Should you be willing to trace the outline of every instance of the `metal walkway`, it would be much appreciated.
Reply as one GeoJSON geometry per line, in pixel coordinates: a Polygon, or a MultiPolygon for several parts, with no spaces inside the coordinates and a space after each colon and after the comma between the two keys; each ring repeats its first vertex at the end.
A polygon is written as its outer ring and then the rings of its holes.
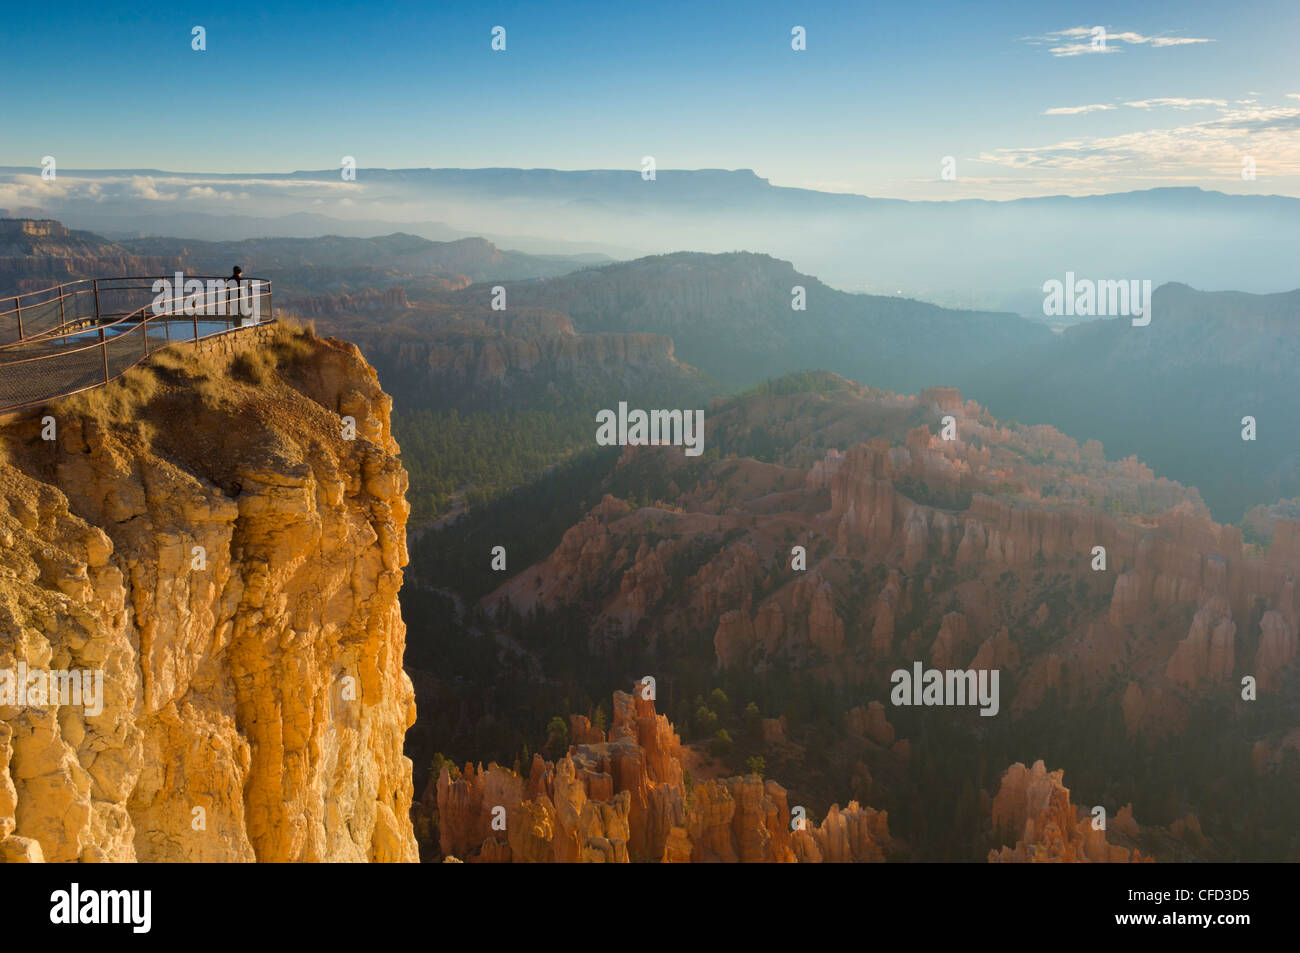
{"type": "Polygon", "coordinates": [[[0,417],[107,384],[147,358],[153,351],[173,343],[191,343],[274,321],[270,281],[244,278],[235,286],[224,278],[180,275],[86,279],[0,300],[0,417]]]}

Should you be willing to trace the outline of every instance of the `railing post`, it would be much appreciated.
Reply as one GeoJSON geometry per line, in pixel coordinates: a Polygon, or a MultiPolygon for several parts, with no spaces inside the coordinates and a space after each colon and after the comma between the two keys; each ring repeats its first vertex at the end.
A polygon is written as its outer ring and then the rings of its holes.
{"type": "Polygon", "coordinates": [[[99,298],[98,279],[93,279],[93,286],[96,324],[100,321],[100,307],[99,298]]]}
{"type": "Polygon", "coordinates": [[[142,312],[142,319],[141,324],[144,341],[143,342],[144,356],[147,357],[149,353],[147,320],[148,316],[147,311],[142,312]]]}
{"type": "Polygon", "coordinates": [[[24,333],[22,319],[22,314],[21,295],[15,299],[17,303],[17,320],[19,339],[20,341],[24,340],[24,333]]]}
{"type": "Polygon", "coordinates": [[[109,382],[109,368],[107,350],[107,341],[102,326],[98,331],[100,340],[102,355],[104,375],[105,384],[109,382]]]}

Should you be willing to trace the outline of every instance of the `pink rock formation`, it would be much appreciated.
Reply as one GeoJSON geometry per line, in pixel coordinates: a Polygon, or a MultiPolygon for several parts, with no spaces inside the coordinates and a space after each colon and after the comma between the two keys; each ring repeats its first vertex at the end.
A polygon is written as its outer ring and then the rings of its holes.
{"type": "Polygon", "coordinates": [[[1177,647],[1166,668],[1166,675],[1173,682],[1193,688],[1201,682],[1220,682],[1231,677],[1234,663],[1234,640],[1236,628],[1225,600],[1215,599],[1208,602],[1195,613],[1188,636],[1177,647]]]}
{"type": "MultiPolygon", "coordinates": [[[[885,814],[851,804],[845,812],[836,807],[816,829],[794,832],[785,788],[756,774],[698,782],[693,789],[688,810],[681,743],[665,716],[655,713],[652,699],[616,691],[608,740],[572,745],[568,754],[552,764],[535,754],[527,781],[493,763],[486,769],[468,764],[456,781],[445,768],[435,783],[442,853],[470,862],[627,862],[636,859],[670,862],[834,862],[882,860],[892,846],[885,814]]],[[[879,702],[864,710],[867,727],[878,739],[893,738],[879,702]]],[[[584,732],[589,729],[576,717],[573,722],[584,732]]]]}
{"type": "MultiPolygon", "coordinates": [[[[1022,762],[1012,765],[1004,775],[992,807],[992,821],[995,834],[1002,843],[1015,843],[989,852],[989,862],[1138,862],[1142,860],[1139,852],[1108,844],[1105,830],[1095,829],[1092,815],[1082,813],[1071,803],[1068,789],[1062,785],[1063,771],[1048,772],[1040,759],[1028,770],[1022,762]]],[[[1131,821],[1131,811],[1122,823],[1128,828],[1131,821]]]]}
{"type": "Polygon", "coordinates": [[[815,828],[796,831],[791,835],[791,848],[800,863],[849,863],[882,862],[886,860],[886,852],[892,848],[892,840],[889,834],[886,813],[863,807],[853,800],[844,811],[834,804],[822,823],[815,828]]]}

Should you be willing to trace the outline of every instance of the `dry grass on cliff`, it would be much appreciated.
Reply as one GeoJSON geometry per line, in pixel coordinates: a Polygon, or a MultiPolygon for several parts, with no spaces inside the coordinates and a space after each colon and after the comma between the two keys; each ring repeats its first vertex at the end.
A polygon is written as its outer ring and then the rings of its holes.
{"type": "MultiPolygon", "coordinates": [[[[0,432],[0,458],[5,438],[11,441],[14,461],[23,470],[55,467],[60,452],[83,449],[91,434],[99,434],[128,456],[155,456],[208,481],[233,498],[240,492],[241,472],[292,458],[299,448],[340,440],[337,418],[312,396],[320,386],[321,368],[334,372],[338,351],[348,346],[316,338],[312,326],[288,319],[239,338],[240,350],[232,356],[229,351],[178,344],[161,349],[111,383],[53,403],[10,435],[0,432]],[[39,439],[40,416],[48,413],[58,418],[61,438],[65,421],[71,425],[67,432],[80,435],[70,444],[56,443],[53,452],[38,456],[24,448],[39,439]]],[[[0,479],[9,472],[0,459],[0,479]]],[[[55,474],[43,472],[42,480],[51,481],[55,474]]]]}
{"type": "Polygon", "coordinates": [[[263,386],[274,372],[301,362],[310,357],[314,350],[314,325],[306,324],[291,316],[282,316],[272,327],[272,337],[266,346],[241,353],[231,362],[231,374],[237,378],[257,386],[263,386]]]}
{"type": "Polygon", "coordinates": [[[63,409],[102,420],[123,420],[133,418],[158,393],[159,383],[157,376],[146,366],[137,366],[129,370],[114,382],[73,396],[63,403],[63,409]]]}
{"type": "Polygon", "coordinates": [[[270,339],[262,346],[249,349],[228,360],[201,352],[189,345],[175,344],[155,351],[146,362],[131,369],[114,382],[72,397],[62,404],[63,410],[102,420],[125,421],[141,418],[143,409],[165,390],[181,388],[194,392],[205,404],[214,405],[239,398],[231,382],[265,386],[276,372],[309,359],[316,349],[314,326],[291,316],[284,316],[272,326],[270,339]]]}
{"type": "Polygon", "coordinates": [[[295,313],[289,312],[281,312],[277,319],[275,329],[277,334],[283,333],[295,335],[305,335],[310,338],[316,338],[315,322],[311,319],[306,319],[295,313]]]}

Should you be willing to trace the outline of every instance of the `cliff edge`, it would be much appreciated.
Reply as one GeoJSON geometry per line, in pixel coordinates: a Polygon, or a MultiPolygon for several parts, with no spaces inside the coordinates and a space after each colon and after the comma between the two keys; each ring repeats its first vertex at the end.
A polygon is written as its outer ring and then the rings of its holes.
{"type": "Polygon", "coordinates": [[[406,636],[397,598],[406,561],[407,477],[389,429],[391,402],[357,348],[286,324],[248,330],[198,347],[168,348],[112,385],[51,405],[34,418],[0,427],[0,859],[58,861],[417,861],[411,818],[411,764],[402,752],[404,734],[415,720],[414,692],[401,664],[406,636]]]}

